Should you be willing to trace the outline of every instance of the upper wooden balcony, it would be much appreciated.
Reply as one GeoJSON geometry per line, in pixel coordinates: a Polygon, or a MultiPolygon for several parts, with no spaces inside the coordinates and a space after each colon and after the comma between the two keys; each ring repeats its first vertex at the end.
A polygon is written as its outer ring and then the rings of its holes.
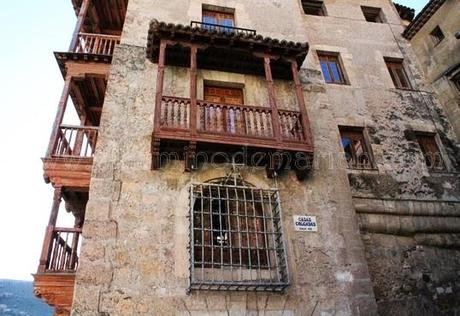
{"type": "Polygon", "coordinates": [[[190,171],[197,168],[199,153],[210,154],[222,152],[230,155],[243,149],[248,156],[245,163],[267,166],[267,176],[273,176],[287,166],[295,169],[299,179],[304,179],[310,170],[313,153],[313,140],[298,71],[308,52],[308,44],[267,38],[257,34],[255,30],[197,22],[192,22],[189,26],[153,21],[150,26],[147,47],[147,55],[150,60],[158,65],[154,122],[152,141],[152,169],[160,168],[165,158],[176,157],[185,161],[185,170],[190,171]],[[247,105],[242,102],[218,102],[197,99],[197,69],[207,69],[261,76],[266,80],[268,104],[247,105]],[[189,67],[190,81],[190,98],[163,95],[163,86],[166,66],[189,67]],[[297,101],[297,110],[285,110],[293,105],[278,104],[274,84],[274,80],[288,80],[294,83],[293,93],[297,101]],[[252,159],[255,155],[264,156],[260,159],[252,159]]]}

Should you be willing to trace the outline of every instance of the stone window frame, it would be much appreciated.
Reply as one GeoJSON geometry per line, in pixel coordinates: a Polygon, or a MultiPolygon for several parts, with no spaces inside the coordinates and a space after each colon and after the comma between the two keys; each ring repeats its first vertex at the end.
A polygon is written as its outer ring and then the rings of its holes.
{"type": "Polygon", "coordinates": [[[396,89],[405,90],[412,90],[412,84],[407,73],[404,60],[403,58],[384,57],[384,62],[385,62],[388,73],[390,76],[394,86],[396,89]],[[402,83],[406,81],[406,84],[402,83]]]}
{"type": "Polygon", "coordinates": [[[385,23],[385,16],[384,16],[382,8],[378,7],[366,6],[361,6],[361,9],[364,17],[367,22],[374,23],[385,23]]]}
{"type": "Polygon", "coordinates": [[[302,0],[300,1],[302,9],[305,15],[326,16],[327,16],[327,12],[326,7],[323,0],[302,0]]]}
{"type": "MultiPolygon", "coordinates": [[[[351,134],[355,134],[355,138],[361,138],[363,148],[365,154],[369,161],[367,165],[360,166],[355,162],[351,164],[347,159],[347,169],[352,170],[363,170],[376,171],[377,167],[371,143],[371,139],[367,128],[362,126],[338,125],[339,134],[340,138],[340,142],[341,146],[345,154],[345,148],[343,147],[342,138],[345,133],[351,134]]],[[[351,159],[355,159],[358,157],[354,157],[351,159]]]]}
{"type": "Polygon", "coordinates": [[[316,50],[320,67],[323,78],[327,84],[350,85],[350,82],[344,67],[340,52],[335,52],[320,50],[316,50]],[[331,75],[332,71],[329,65],[331,62],[335,62],[337,66],[338,72],[340,79],[336,81],[331,75]],[[327,66],[329,77],[333,80],[328,81],[324,73],[322,64],[323,60],[327,62],[327,66]]]}
{"type": "MultiPolygon", "coordinates": [[[[456,66],[457,68],[448,78],[450,82],[456,90],[456,91],[460,96],[460,64],[459,64],[456,66]]],[[[459,106],[460,108],[460,103],[459,106]]]]}

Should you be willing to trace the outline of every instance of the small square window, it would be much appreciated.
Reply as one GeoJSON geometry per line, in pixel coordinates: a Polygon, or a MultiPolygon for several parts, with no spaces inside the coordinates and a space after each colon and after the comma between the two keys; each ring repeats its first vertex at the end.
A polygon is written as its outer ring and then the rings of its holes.
{"type": "Polygon", "coordinates": [[[439,44],[445,37],[440,27],[438,26],[436,26],[430,34],[431,37],[435,45],[439,44]]]}
{"type": "Polygon", "coordinates": [[[382,10],[379,8],[375,7],[361,6],[362,11],[366,21],[376,23],[383,23],[383,17],[382,10]]]}
{"type": "Polygon", "coordinates": [[[319,52],[318,55],[322,72],[326,83],[347,84],[343,69],[340,61],[338,53],[329,53],[319,52]]]}
{"type": "Polygon", "coordinates": [[[401,89],[410,89],[411,87],[407,76],[403,66],[403,60],[401,60],[385,58],[385,61],[389,72],[393,82],[396,88],[401,89]]]}
{"type": "Polygon", "coordinates": [[[234,9],[228,8],[209,5],[203,5],[202,12],[202,21],[205,25],[204,24],[204,28],[211,30],[216,30],[222,32],[230,32],[235,25],[234,13],[234,9]]]}
{"type": "Polygon", "coordinates": [[[341,141],[349,168],[354,169],[373,169],[373,161],[369,146],[366,142],[364,136],[364,131],[362,128],[346,127],[339,127],[341,141]]]}
{"type": "Polygon", "coordinates": [[[445,170],[445,165],[434,135],[435,134],[426,134],[422,133],[416,135],[418,143],[419,143],[420,147],[425,159],[425,162],[429,170],[440,171],[445,170]]]}
{"type": "Polygon", "coordinates": [[[326,12],[325,7],[323,1],[313,0],[302,0],[302,2],[301,2],[304,13],[309,15],[326,16],[326,12]]]}

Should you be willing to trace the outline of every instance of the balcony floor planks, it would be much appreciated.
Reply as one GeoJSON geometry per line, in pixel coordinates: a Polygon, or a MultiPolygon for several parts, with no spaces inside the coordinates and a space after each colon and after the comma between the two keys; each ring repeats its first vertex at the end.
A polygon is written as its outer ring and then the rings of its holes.
{"type": "Polygon", "coordinates": [[[89,187],[91,175],[93,158],[74,158],[54,157],[42,159],[43,163],[44,175],[45,182],[51,182],[54,186],[59,185],[67,187],[80,187],[85,188],[89,187]]]}
{"type": "Polygon", "coordinates": [[[70,315],[73,298],[75,282],[75,273],[38,273],[33,275],[34,279],[34,295],[43,300],[48,304],[56,308],[55,315],[70,315]]]}

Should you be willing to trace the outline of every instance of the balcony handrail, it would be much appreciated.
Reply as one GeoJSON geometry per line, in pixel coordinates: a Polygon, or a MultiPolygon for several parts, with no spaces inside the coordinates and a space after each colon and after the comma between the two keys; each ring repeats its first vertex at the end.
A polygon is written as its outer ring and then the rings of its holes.
{"type": "Polygon", "coordinates": [[[61,124],[60,127],[63,128],[76,129],[93,130],[98,130],[99,128],[100,127],[94,126],[83,126],[77,125],[65,124],[61,124]]]}
{"type": "Polygon", "coordinates": [[[119,36],[94,33],[82,33],[81,31],[78,35],[76,44],[73,50],[76,53],[80,53],[100,55],[104,55],[108,56],[112,55],[116,44],[119,44],[121,37],[119,36]]]}
{"type": "Polygon", "coordinates": [[[205,22],[195,21],[191,21],[190,26],[193,27],[197,27],[207,29],[224,29],[225,31],[230,30],[228,31],[233,31],[236,33],[241,33],[249,35],[257,35],[256,30],[253,29],[243,28],[232,26],[226,26],[224,25],[205,22]]]}
{"type": "Polygon", "coordinates": [[[108,38],[113,38],[111,39],[119,40],[121,37],[118,35],[113,35],[97,33],[92,33],[80,32],[79,35],[91,36],[98,37],[103,38],[101,37],[108,38]]]}
{"type": "Polygon", "coordinates": [[[82,126],[61,124],[58,128],[55,139],[52,139],[53,145],[50,155],[51,157],[74,158],[90,158],[94,156],[94,153],[98,135],[98,127],[92,126],[82,126]]]}
{"type": "MultiPolygon", "coordinates": [[[[229,137],[234,137],[261,138],[270,139],[276,142],[276,137],[274,123],[274,113],[270,107],[257,106],[238,104],[220,103],[203,100],[197,100],[197,107],[198,115],[197,124],[197,133],[211,133],[225,135],[229,137]]],[[[162,101],[160,104],[160,126],[156,126],[155,130],[167,130],[171,131],[180,129],[182,132],[187,131],[193,132],[190,122],[191,102],[189,98],[168,96],[162,96],[162,101]]],[[[306,141],[303,135],[304,127],[302,121],[302,115],[300,111],[288,110],[283,110],[279,109],[277,114],[281,121],[281,128],[280,133],[283,140],[297,143],[306,141]]]]}

